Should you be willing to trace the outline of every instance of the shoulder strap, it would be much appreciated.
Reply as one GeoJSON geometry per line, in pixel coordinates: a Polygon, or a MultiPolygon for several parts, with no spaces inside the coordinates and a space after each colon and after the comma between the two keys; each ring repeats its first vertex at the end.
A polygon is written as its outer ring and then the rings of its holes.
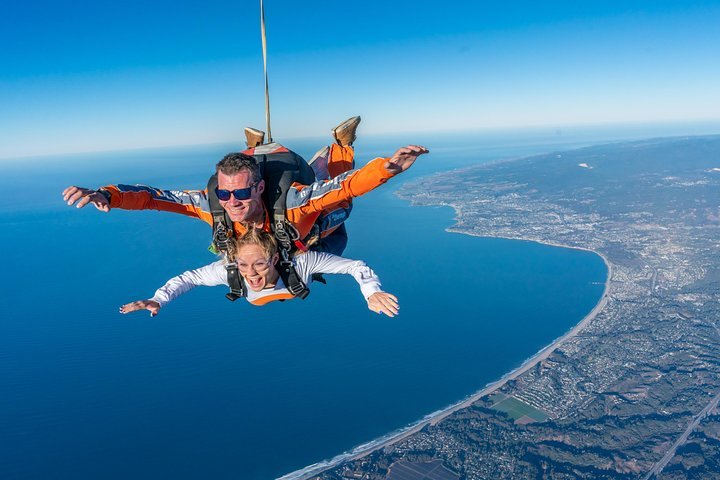
{"type": "Polygon", "coordinates": [[[247,297],[247,290],[244,282],[238,271],[237,265],[235,263],[231,263],[225,266],[230,292],[226,293],[226,298],[231,301],[235,301],[239,298],[247,297]]]}
{"type": "Polygon", "coordinates": [[[311,185],[315,180],[315,175],[313,170],[301,156],[277,143],[273,143],[254,149],[253,154],[261,170],[265,185],[263,196],[266,206],[276,215],[284,217],[286,208],[286,199],[288,191],[294,182],[298,182],[304,185],[311,185]]]}
{"type": "Polygon", "coordinates": [[[309,289],[299,276],[286,250],[279,249],[281,257],[278,263],[278,271],[281,279],[292,295],[301,299],[305,299],[309,295],[310,291],[309,289]]]}
{"type": "Polygon", "coordinates": [[[291,254],[297,249],[305,249],[304,245],[301,241],[297,229],[286,220],[286,201],[287,195],[293,183],[297,182],[308,185],[315,181],[314,171],[300,155],[277,144],[271,144],[264,147],[262,151],[255,149],[254,156],[261,169],[265,183],[265,190],[263,194],[263,199],[272,216],[272,231],[278,242],[278,248],[280,255],[278,266],[279,274],[285,285],[293,296],[303,299],[308,296],[309,290],[296,271],[291,259],[291,254]]]}
{"type": "Polygon", "coordinates": [[[215,191],[217,187],[217,173],[209,178],[207,186],[207,196],[213,221],[213,231],[212,244],[210,248],[214,253],[227,252],[229,241],[234,236],[233,224],[225,211],[220,204],[215,191]]]}
{"type": "MultiPolygon", "coordinates": [[[[213,220],[213,235],[210,250],[216,253],[222,252],[227,255],[228,247],[234,235],[233,224],[225,211],[220,204],[215,191],[217,187],[217,174],[210,177],[207,187],[207,195],[213,220]]],[[[225,266],[230,292],[225,295],[231,301],[247,296],[247,290],[234,262],[232,262],[225,266]]]]}

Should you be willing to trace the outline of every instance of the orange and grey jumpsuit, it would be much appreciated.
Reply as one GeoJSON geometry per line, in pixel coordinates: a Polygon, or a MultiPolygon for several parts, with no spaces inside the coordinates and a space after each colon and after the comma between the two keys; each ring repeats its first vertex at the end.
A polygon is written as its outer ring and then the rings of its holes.
{"type": "MultiPolygon", "coordinates": [[[[328,219],[326,231],[338,226],[345,218],[333,220],[333,212],[349,204],[353,198],[363,195],[384,183],[393,176],[384,166],[388,158],[376,158],[361,168],[344,172],[329,180],[317,181],[310,185],[293,184],[287,195],[286,206],[286,220],[298,230],[300,240],[307,237],[317,220],[324,214],[323,220],[328,219]]],[[[185,190],[181,191],[165,190],[143,185],[132,185],[115,184],[100,188],[109,194],[110,208],[133,210],[156,210],[177,213],[200,219],[212,226],[213,222],[206,190],[185,190]]],[[[331,175],[353,163],[353,148],[331,145],[328,162],[331,175]]],[[[233,226],[236,235],[241,235],[246,231],[246,227],[236,221],[233,226]]],[[[266,212],[264,230],[270,231],[270,219],[266,212]]],[[[246,152],[253,155],[251,150],[246,152]]]]}

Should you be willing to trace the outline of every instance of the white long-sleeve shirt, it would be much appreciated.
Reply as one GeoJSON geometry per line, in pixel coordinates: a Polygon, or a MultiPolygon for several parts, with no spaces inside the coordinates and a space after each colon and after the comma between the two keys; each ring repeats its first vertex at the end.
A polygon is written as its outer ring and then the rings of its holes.
{"type": "MultiPolygon", "coordinates": [[[[313,273],[332,274],[351,274],[358,283],[362,293],[366,300],[374,293],[382,291],[380,280],[370,267],[362,261],[348,259],[326,253],[311,251],[293,258],[293,262],[298,275],[306,285],[310,284],[313,273]]],[[[161,307],[197,286],[207,286],[228,285],[226,267],[227,262],[223,259],[197,269],[188,271],[171,279],[162,287],[156,291],[152,299],[159,303],[161,307]]],[[[247,289],[247,300],[254,305],[263,305],[272,301],[277,300],[294,298],[283,283],[282,279],[278,278],[276,285],[258,292],[247,289]]]]}

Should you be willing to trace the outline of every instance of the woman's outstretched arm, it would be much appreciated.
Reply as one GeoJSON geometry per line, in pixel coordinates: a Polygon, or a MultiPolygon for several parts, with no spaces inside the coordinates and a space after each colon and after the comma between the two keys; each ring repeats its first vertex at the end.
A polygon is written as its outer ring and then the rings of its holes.
{"type": "Polygon", "coordinates": [[[152,298],[144,300],[140,300],[126,304],[120,307],[119,312],[125,314],[140,310],[149,310],[151,316],[157,315],[160,309],[176,298],[185,293],[198,286],[208,286],[227,285],[227,277],[224,260],[223,259],[195,270],[191,270],[170,279],[167,283],[157,290],[152,298]]]}

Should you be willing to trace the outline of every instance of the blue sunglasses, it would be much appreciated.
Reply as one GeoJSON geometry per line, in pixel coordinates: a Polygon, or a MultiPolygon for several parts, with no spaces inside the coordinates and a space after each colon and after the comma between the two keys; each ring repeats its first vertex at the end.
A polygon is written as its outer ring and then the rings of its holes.
{"type": "Polygon", "coordinates": [[[228,201],[232,195],[238,200],[246,200],[251,198],[251,193],[253,188],[257,186],[259,182],[255,182],[250,186],[246,188],[232,190],[225,190],[217,188],[216,187],[215,192],[219,200],[224,201],[228,201]]]}

